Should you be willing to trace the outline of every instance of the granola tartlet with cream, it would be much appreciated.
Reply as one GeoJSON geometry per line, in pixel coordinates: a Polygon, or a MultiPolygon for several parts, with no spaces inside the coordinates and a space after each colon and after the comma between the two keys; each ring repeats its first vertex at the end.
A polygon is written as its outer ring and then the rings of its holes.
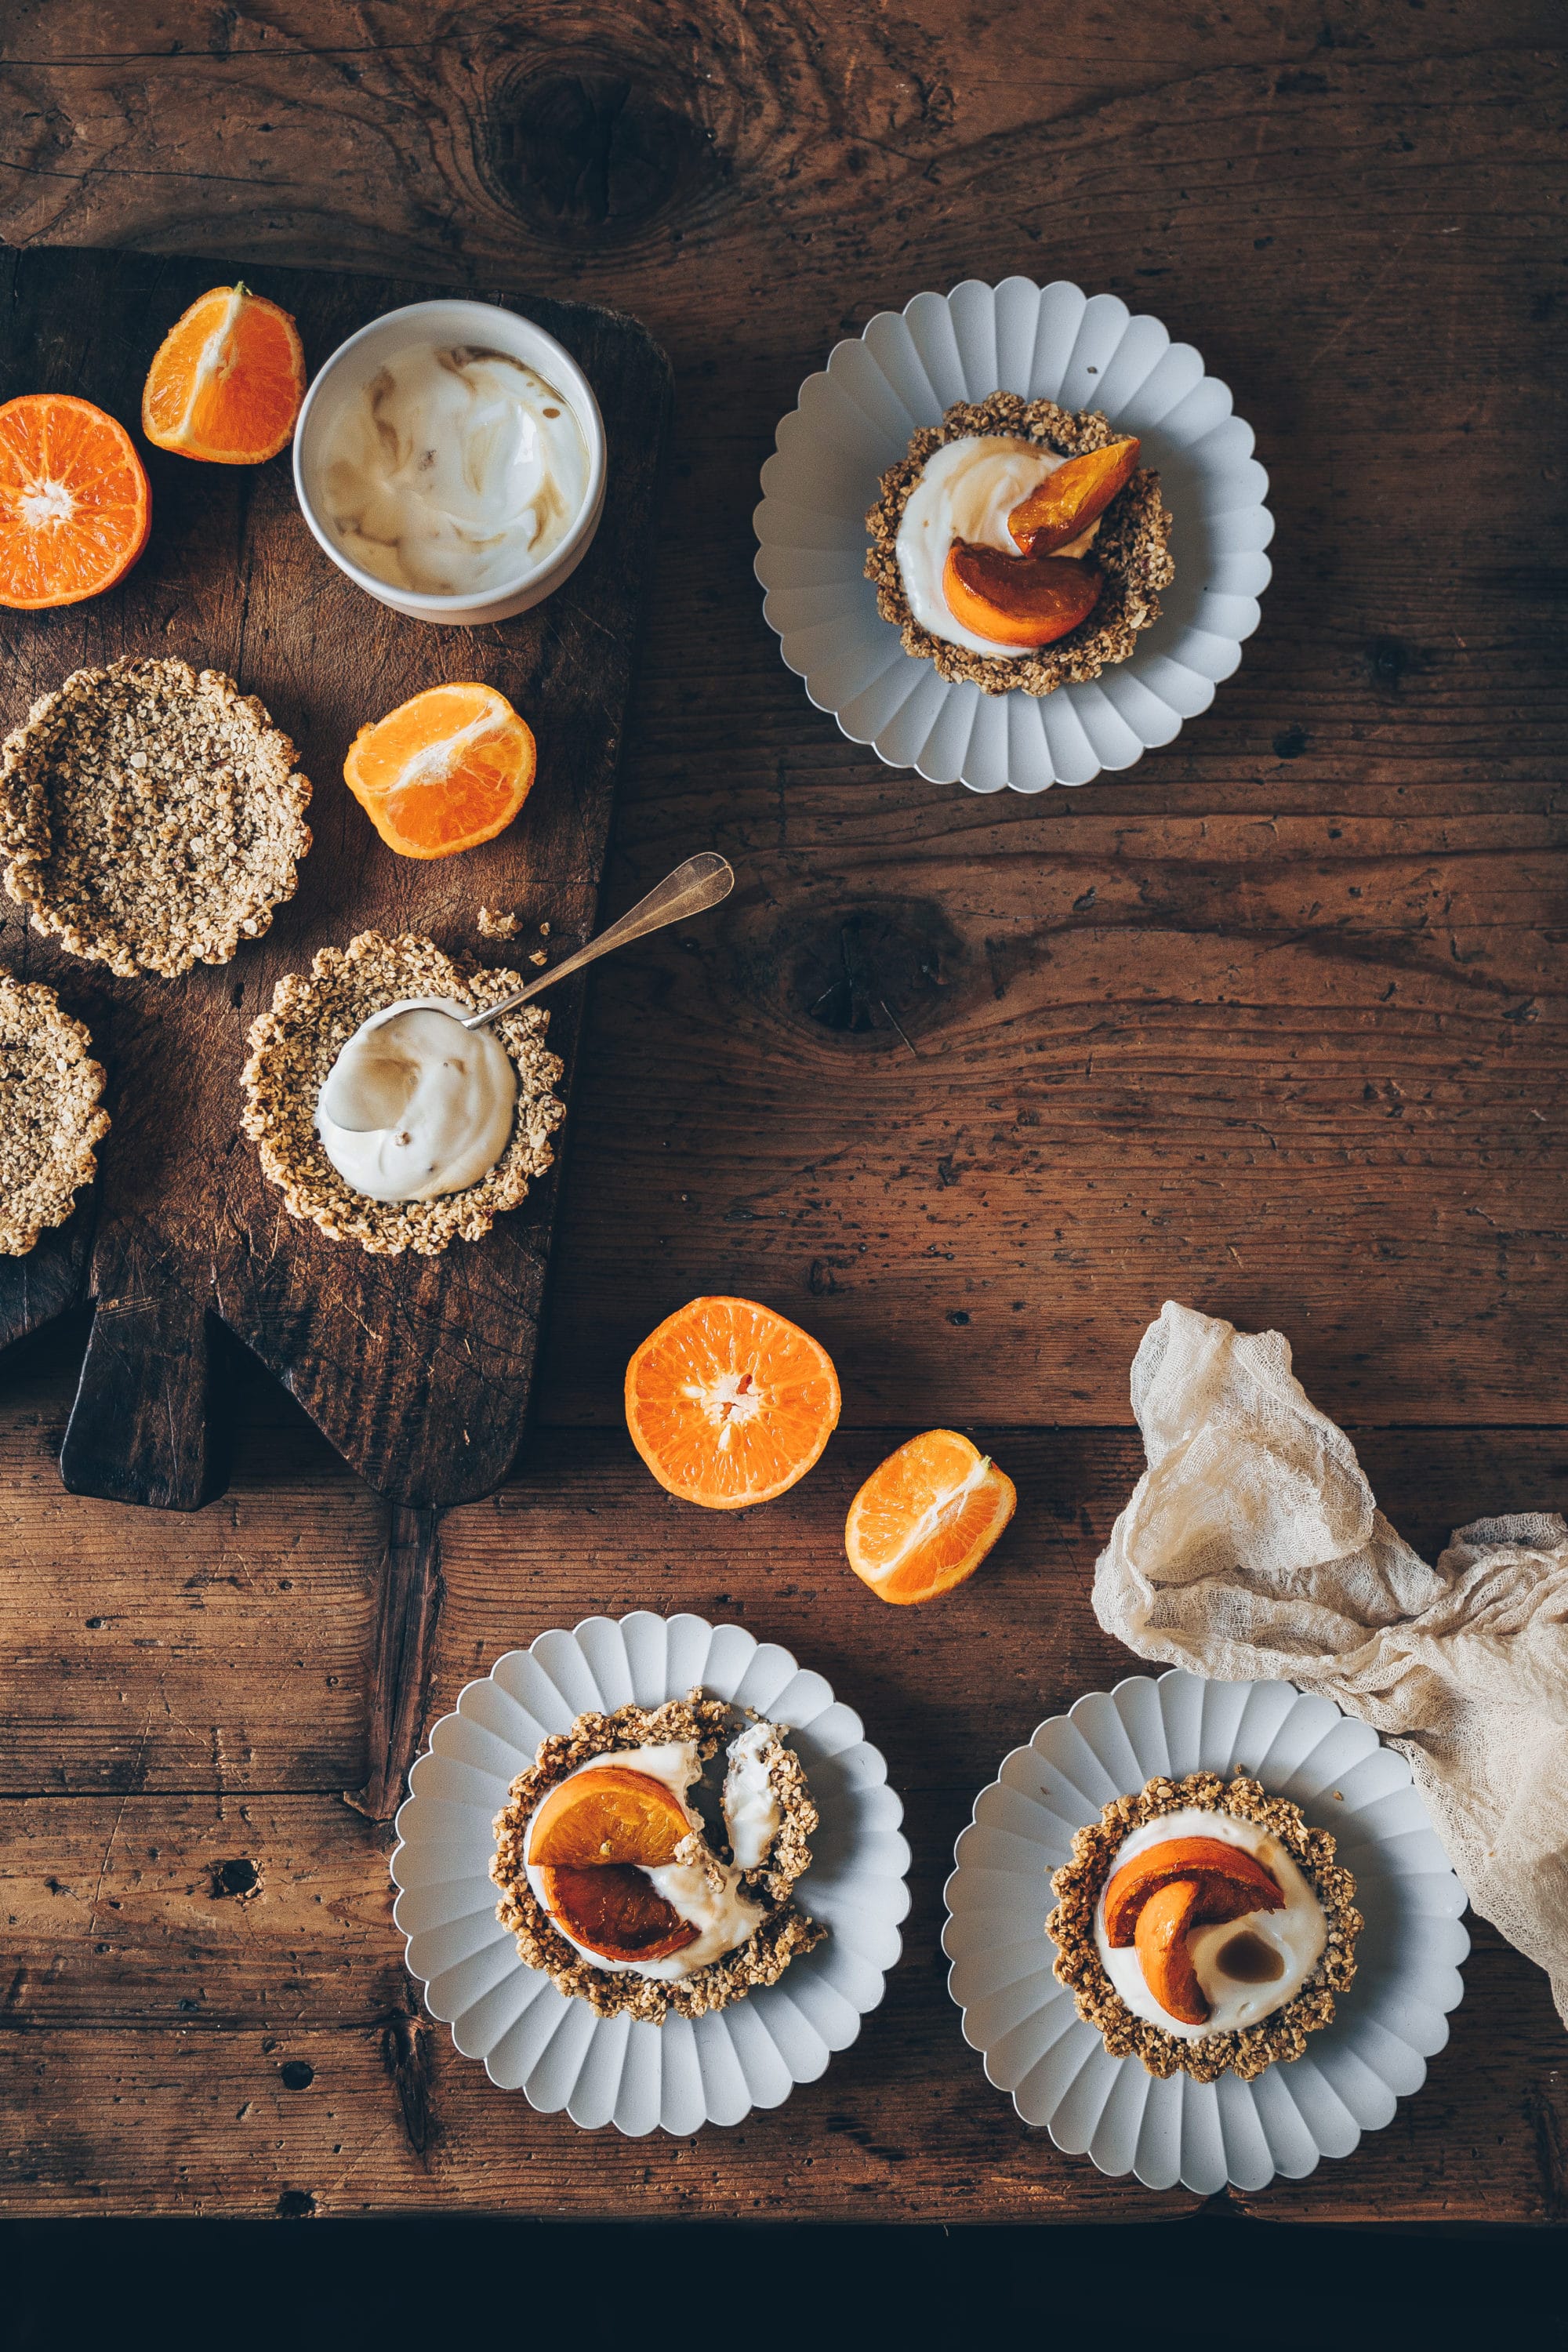
{"type": "Polygon", "coordinates": [[[123,659],[103,669],[80,669],[37,702],[0,752],[0,845],[9,856],[6,892],[29,911],[33,926],[75,955],[102,962],[122,978],[147,971],[175,977],[200,961],[220,965],[270,926],[276,906],[291,898],[311,837],[303,817],[312,789],[296,764],[295,748],[258,701],[216,670],[197,674],[181,659],[123,659]]]}
{"type": "Polygon", "coordinates": [[[1310,2034],[1332,2021],[1335,1996],[1355,1974],[1355,1942],[1362,1927],[1352,1874],[1337,1863],[1332,1833],[1309,1826],[1294,1802],[1268,1795],[1255,1779],[1197,1772],[1176,1783],[1162,1777],[1105,1806],[1100,1822],[1075,1832],[1072,1861],[1052,1875],[1058,1905],[1045,1925],[1058,1951],[1053,1973],[1073,1991],[1079,2014],[1100,2032],[1111,2056],[1136,2055],[1152,2075],[1186,2073],[1203,2083],[1229,2072],[1245,2080],[1301,2054],[1310,2034]]]}
{"type": "Polygon", "coordinates": [[[84,1025],[63,1011],[52,988],[0,974],[0,1254],[19,1257],[33,1250],[42,1229],[61,1224],[72,1214],[76,1189],[92,1181],[97,1166],[95,1147],[109,1130],[110,1116],[99,1107],[106,1074],[90,1053],[91,1039],[84,1025]]]}
{"type": "MultiPolygon", "coordinates": [[[[998,642],[973,625],[976,607],[965,601],[968,624],[952,608],[945,560],[956,542],[998,580],[1009,560],[1024,553],[1006,529],[1008,517],[1063,462],[1110,448],[1118,438],[1102,413],[1066,411],[1054,403],[998,391],[981,403],[955,403],[938,426],[917,430],[905,456],[882,474],[878,499],[865,519],[871,541],[864,570],[876,587],[879,613],[899,629],[907,653],[930,661],[945,680],[974,683],[986,694],[1048,695],[1066,684],[1089,682],[1132,654],[1140,633],[1160,616],[1160,594],[1175,577],[1168,541],[1173,521],[1154,470],[1136,470],[1071,541],[1046,543],[1064,583],[1077,572],[1093,600],[1086,616],[1067,626],[1056,624],[1047,643],[998,642]]],[[[1010,585],[1043,569],[1024,561],[1011,566],[1010,585]]]]}
{"type": "Polygon", "coordinates": [[[803,1770],[784,1730],[696,1691],[650,1710],[633,1706],[579,1716],[569,1731],[542,1740],[533,1766],[517,1777],[495,1825],[498,1846],[489,1874],[501,1892],[497,1916],[513,1933],[521,1960],[599,2012],[662,2023],[670,2013],[697,2018],[773,1982],[827,1932],[797,1906],[792,1891],[810,1863],[809,1840],[818,1822],[803,1770]],[[723,1748],[725,1763],[719,1809],[723,1829],[711,1831],[689,1798],[723,1748]]]}
{"type": "Polygon", "coordinates": [[[249,1030],[250,1055],[242,1073],[244,1132],[258,1145],[263,1173],[280,1188],[289,1214],[311,1221],[333,1239],[353,1240],[372,1255],[438,1255],[453,1239],[478,1240],[489,1231],[496,1214],[521,1204],[532,1181],[552,1165],[552,1138],[564,1118],[564,1107],[552,1090],[562,1074],[562,1061],[545,1047],[549,1014],[533,1003],[498,1017],[485,1032],[502,1045],[517,1076],[515,1108],[505,1149],[477,1181],[431,1198],[381,1199],[353,1189],[329,1157],[317,1125],[321,1092],[345,1046],[366,1024],[393,1005],[434,999],[472,1013],[522,987],[522,978],[512,970],[460,967],[426,939],[408,934],[392,940],[368,930],[343,950],[323,949],[314,956],[310,977],[289,974],[278,983],[271,1010],[258,1016],[249,1030]]]}

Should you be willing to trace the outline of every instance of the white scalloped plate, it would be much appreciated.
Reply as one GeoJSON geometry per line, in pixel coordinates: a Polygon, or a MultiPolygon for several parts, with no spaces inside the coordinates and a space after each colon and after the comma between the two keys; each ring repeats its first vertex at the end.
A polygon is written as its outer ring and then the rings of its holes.
{"type": "Polygon", "coordinates": [[[900,1953],[910,1851],[899,1830],[903,1808],[857,1715],[781,1646],[761,1643],[742,1626],[637,1612],[619,1621],[595,1616],[500,1657],[488,1677],[467,1685],[413,1769],[390,1870],[399,1893],[393,1912],[430,2015],[450,2025],[456,2047],[542,2112],[564,2110],[583,2127],[690,2135],[704,2124],[736,2125],[754,2107],[773,2107],[854,2041],[900,1953]],[[696,2021],[672,2015],[662,2027],[625,2017],[603,2018],[523,1964],[496,1914],[492,1819],[547,1733],[566,1731],[579,1713],[632,1704],[651,1707],[699,1685],[790,1726],[821,1820],[797,1899],[832,1932],[775,1984],[696,2021]]]}
{"type": "Polygon", "coordinates": [[[1467,1903],[1402,1758],[1328,1700],[1280,1683],[1219,1684],[1176,1670],[1086,1696],[1008,1756],[957,1843],[943,1944],[966,2040],[983,2053],[987,2079],[1012,2095],[1020,2116],[1112,2177],[1132,2173],[1151,2189],[1182,2184],[1206,2196],[1230,2184],[1258,2190],[1279,2173],[1300,2179],[1394,2120],[1397,2100],[1419,2090],[1465,1988],[1458,1969],[1470,1946],[1460,1917],[1467,1903]],[[1183,2074],[1155,2079],[1136,2058],[1113,2059],[1050,1971],[1056,1950],[1045,1935],[1052,1871],[1070,1859],[1070,1839],[1112,1797],[1137,1790],[1151,1775],[1246,1769],[1299,1805],[1310,1824],[1333,1830],[1365,1919],[1355,1979],[1302,2057],[1245,2084],[1232,2075],[1205,2085],[1183,2074]]]}
{"type": "Polygon", "coordinates": [[[984,793],[1083,783],[1174,739],[1183,722],[1205,709],[1258,624],[1273,525],[1251,428],[1234,415],[1227,385],[1205,373],[1200,353],[1111,295],[1013,277],[994,288],[969,279],[944,297],[927,290],[834,348],[825,370],[807,378],[763,469],[755,569],[784,661],[852,741],[871,745],[885,762],[984,793]],[[1174,517],[1175,582],[1134,656],[1097,680],[1037,699],[1018,692],[987,698],[972,683],[947,684],[929,663],[907,655],[862,573],[868,542],[864,522],[882,472],[956,400],[979,401],[999,388],[1104,412],[1115,427],[1139,435],[1174,517]]]}

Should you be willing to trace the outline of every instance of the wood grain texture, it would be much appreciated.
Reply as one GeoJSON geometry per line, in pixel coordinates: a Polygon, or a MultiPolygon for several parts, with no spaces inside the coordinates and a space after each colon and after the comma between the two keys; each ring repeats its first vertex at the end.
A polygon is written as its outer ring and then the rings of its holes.
{"type": "MultiPolygon", "coordinates": [[[[527,1410],[558,1181],[553,1171],[483,1241],[432,1259],[374,1259],[286,1216],[237,1127],[247,1026],[282,975],[363,929],[427,933],[454,953],[477,955],[479,904],[516,908],[525,919],[524,956],[546,919],[558,954],[588,937],[597,905],[668,383],[664,358],[636,322],[595,309],[534,299],[531,314],[571,346],[600,394],[612,455],[607,492],[615,519],[565,587],[539,612],[473,631],[407,623],[361,593],[320,555],[296,508],[286,459],[258,469],[207,466],[150,452],[155,524],[148,552],[123,585],[91,604],[0,621],[12,721],[74,668],[123,653],[180,655],[237,677],[293,735],[315,791],[299,889],[263,940],[175,982],[119,981],[44,941],[15,909],[2,926],[12,967],[49,982],[87,1022],[108,1070],[114,1127],[102,1152],[90,1260],[64,1238],[47,1260],[54,1298],[64,1294],[62,1253],[98,1303],[60,1471],[73,1491],[191,1510],[222,1488],[222,1449],[212,1424],[219,1318],[285,1381],[373,1486],[413,1507],[483,1493],[505,1473],[527,1410]],[[341,782],[343,753],[357,727],[435,682],[480,674],[529,716],[540,742],[541,778],[524,817],[495,842],[458,860],[412,864],[385,849],[341,782]]],[[[238,264],[45,251],[0,257],[0,301],[7,319],[0,392],[84,390],[132,423],[149,359],[166,326],[205,286],[238,276],[238,264]]],[[[312,368],[365,321],[429,290],[416,281],[280,270],[268,273],[267,291],[297,316],[312,368]]],[[[38,1318],[38,1285],[24,1259],[0,1264],[0,1330],[21,1331],[38,1318]]],[[[582,990],[572,982],[550,1003],[551,1038],[574,1076],[582,990]]]]}
{"type": "MultiPolygon", "coordinates": [[[[518,286],[632,310],[672,354],[679,399],[605,899],[617,911],[695,845],[722,848],[742,885],[700,934],[647,943],[596,981],[584,1031],[535,1415],[516,1479],[445,1519],[430,1706],[548,1625],[643,1605],[733,1615],[797,1649],[862,1709],[909,1802],[917,1864],[909,1955],[857,2046],[776,2116],[684,2147],[627,2147],[529,2115],[411,2017],[384,1913],[383,1833],[338,1801],[372,1777],[382,1517],[288,1407],[239,1369],[230,1494],[185,1522],[61,1496],[53,1457],[70,1389],[47,1333],[0,1368],[4,1548],[0,1781],[7,1847],[29,1969],[0,2059],[28,2145],[6,2187],[28,2210],[460,2210],[1107,2219],[1156,2210],[1023,2131],[960,2040],[937,1955],[944,1860],[978,1787],[1043,1715],[1134,1668],[1089,1614],[1091,1562],[1140,1466],[1125,1397],[1130,1351],[1164,1294],[1289,1333],[1310,1393],[1350,1426],[1382,1504],[1426,1555],[1478,1512],[1564,1506],[1563,865],[1562,21],[1544,0],[1143,6],[853,0],[324,1],[258,10],[34,0],[9,15],[0,231],[16,245],[97,244],[518,286]],[[836,340],[922,288],[1018,272],[1111,289],[1197,345],[1256,429],[1278,522],[1275,581],[1238,673],[1170,748],[1082,792],[988,802],[886,770],[810,707],[762,620],[749,520],[776,422],[836,340]],[[681,1512],[641,1475],[620,1433],[619,1381],[628,1348],[684,1297],[722,1287],[773,1299],[833,1348],[848,1424],[803,1489],[731,1521],[681,1512]],[[979,1423],[1021,1486],[1019,1520],[981,1578],[941,1610],[894,1615],[847,1576],[837,1530],[855,1479],[907,1426],[979,1423]],[[259,1862],[239,1928],[210,1866],[259,1862]],[[123,1912],[85,1937],[98,1869],[123,1912]]],[[[1544,2222],[1568,2218],[1561,2035],[1538,1974],[1480,1929],[1450,2043],[1389,2129],[1307,2180],[1234,2201],[1263,2219],[1544,2222]]],[[[90,1212],[32,1261],[37,1319],[90,1234],[90,1212]]]]}

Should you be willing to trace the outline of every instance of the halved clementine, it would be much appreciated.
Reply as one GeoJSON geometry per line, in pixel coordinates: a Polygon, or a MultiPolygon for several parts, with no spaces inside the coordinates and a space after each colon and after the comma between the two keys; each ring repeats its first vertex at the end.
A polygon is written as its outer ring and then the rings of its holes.
{"type": "Polygon", "coordinates": [[[1100,598],[1103,573],[1088,560],[1062,557],[1024,558],[993,548],[957,541],[950,548],[943,566],[942,591],[949,609],[961,624],[991,641],[1020,649],[1037,649],[1063,636],[1086,618],[1100,598]]]}
{"type": "Polygon", "coordinates": [[[344,778],[385,843],[397,854],[424,860],[446,856],[486,842],[500,833],[521,811],[535,777],[536,741],[528,725],[497,689],[479,683],[459,683],[429,688],[360,730],[348,751],[344,778]]]}
{"type": "Polygon", "coordinates": [[[529,1836],[528,1859],[534,1864],[589,1866],[623,1863],[650,1868],[668,1862],[690,1828],[683,1810],[670,1788],[654,1776],[613,1763],[576,1773],[552,1787],[534,1815],[529,1836]]]}
{"type": "Polygon", "coordinates": [[[1126,485],[1136,467],[1141,446],[1137,437],[1128,437],[1072,458],[1055,470],[1009,514],[1009,533],[1025,556],[1047,557],[1081,536],[1126,485]]]}
{"type": "Polygon", "coordinates": [[[111,587],[131,569],[146,545],[152,513],[146,473],[124,426],[93,404],[74,395],[42,394],[21,396],[0,405],[0,606],[33,611],[83,601],[111,587]]]}
{"type": "Polygon", "coordinates": [[[948,1591],[970,1576],[991,1549],[1014,1514],[1017,1496],[1013,1483],[963,1434],[938,1429],[910,1439],[880,1465],[858,1492],[847,1518],[845,1538],[850,1567],[882,1600],[906,1605],[922,1602],[948,1591]]]}
{"type": "Polygon", "coordinates": [[[1107,1939],[1113,1948],[1133,1945],[1138,1919],[1145,1904],[1163,1887],[1180,1879],[1200,1881],[1205,1898],[1203,1925],[1251,1912],[1283,1908],[1285,1896],[1267,1865],[1245,1849],[1215,1838],[1187,1836],[1162,1841],[1136,1854],[1115,1873],[1106,1889],[1104,1912],[1107,1939]],[[1235,1909],[1220,1907],[1228,1902],[1231,1888],[1243,1899],[1235,1909]]]}
{"type": "Polygon", "coordinates": [[[780,1315],[754,1302],[722,1296],[697,1298],[665,1320],[638,1348],[626,1369],[625,1393],[628,1429],[638,1452],[658,1482],[678,1496],[712,1508],[735,1509],[771,1499],[791,1488],[818,1459],[838,1419],[841,1401],[835,1368],[821,1344],[780,1315]]]}
{"type": "Polygon", "coordinates": [[[200,461],[236,465],[262,463],[280,451],[291,438],[305,389],[304,354],[294,320],[288,312],[240,284],[212,289],[190,306],[166,335],[153,362],[142,394],[142,429],[153,445],[200,461]]]}
{"type": "Polygon", "coordinates": [[[651,1960],[668,1957],[695,1941],[700,1930],[658,1894],[644,1873],[634,1865],[576,1866],[568,1864],[542,1867],[541,1881],[545,1908],[571,1937],[611,1961],[651,1960]]]}

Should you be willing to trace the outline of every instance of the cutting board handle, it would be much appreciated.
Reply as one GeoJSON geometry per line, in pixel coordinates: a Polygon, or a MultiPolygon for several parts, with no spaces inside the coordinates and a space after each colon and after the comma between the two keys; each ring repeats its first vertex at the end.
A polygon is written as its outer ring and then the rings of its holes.
{"type": "Polygon", "coordinates": [[[159,1507],[195,1511],[221,1490],[224,1481],[211,1435],[212,1339],[207,1310],[175,1287],[158,1293],[99,1298],[76,1396],[59,1458],[62,1481],[71,1493],[159,1507]]]}

